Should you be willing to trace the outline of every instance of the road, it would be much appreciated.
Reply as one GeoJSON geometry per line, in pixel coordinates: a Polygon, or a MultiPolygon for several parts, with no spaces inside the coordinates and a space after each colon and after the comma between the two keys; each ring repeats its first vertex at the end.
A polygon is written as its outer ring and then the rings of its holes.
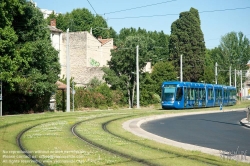
{"type": "Polygon", "coordinates": [[[206,114],[193,115],[176,117],[161,119],[147,122],[142,124],[141,128],[149,132],[160,136],[166,138],[180,142],[219,150],[228,151],[236,151],[239,146],[239,151],[247,151],[247,156],[250,156],[250,129],[242,126],[239,121],[247,116],[245,111],[232,111],[230,112],[226,112],[206,114]]]}

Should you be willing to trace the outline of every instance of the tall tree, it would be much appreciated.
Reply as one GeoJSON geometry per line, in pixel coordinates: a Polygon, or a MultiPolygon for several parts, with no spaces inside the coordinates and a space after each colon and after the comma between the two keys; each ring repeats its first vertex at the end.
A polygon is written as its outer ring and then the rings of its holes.
{"type": "Polygon", "coordinates": [[[7,8],[3,7],[3,13],[9,8],[8,4],[11,4],[11,11],[7,11],[5,15],[8,17],[2,25],[4,25],[0,32],[1,42],[3,42],[2,48],[0,50],[0,69],[2,73],[0,77],[3,82],[3,91],[4,99],[3,109],[6,113],[15,110],[22,112],[30,110],[43,110],[48,104],[50,96],[56,89],[55,82],[57,81],[60,70],[60,66],[58,60],[58,52],[52,47],[49,32],[45,21],[41,12],[31,3],[24,0],[15,1],[11,0],[5,0],[4,4],[7,8]],[[7,31],[2,31],[2,29],[6,29],[7,31]]]}
{"type": "Polygon", "coordinates": [[[90,11],[88,9],[84,8],[80,9],[80,8],[78,9],[74,9],[70,14],[70,18],[71,16],[72,23],[70,23],[69,27],[73,27],[71,29],[72,32],[73,30],[73,32],[86,30],[88,31],[90,30],[92,26],[94,21],[94,17],[90,11]]]}
{"type": "Polygon", "coordinates": [[[150,58],[152,56],[152,52],[151,52],[154,42],[153,40],[147,37],[138,35],[139,36],[129,36],[124,40],[119,40],[117,44],[117,49],[113,50],[111,54],[112,56],[110,61],[108,62],[109,68],[103,68],[105,81],[110,85],[112,89],[118,89],[122,90],[127,98],[129,105],[129,107],[133,107],[135,89],[136,85],[136,47],[138,44],[139,48],[139,63],[140,77],[143,70],[144,66],[145,68],[146,63],[150,58]]]}
{"type": "Polygon", "coordinates": [[[169,50],[168,46],[169,42],[169,36],[165,34],[164,33],[163,31],[159,32],[153,31],[155,32],[147,31],[144,29],[138,28],[138,30],[134,28],[130,27],[132,28],[123,28],[120,32],[118,36],[115,41],[120,40],[125,40],[127,36],[139,34],[140,35],[146,36],[154,40],[155,42],[155,44],[153,48],[153,54],[155,54],[151,57],[150,61],[152,64],[153,65],[160,60],[167,60],[169,56],[169,50]]]}
{"type": "Polygon", "coordinates": [[[169,59],[169,35],[164,34],[164,32],[163,31],[159,32],[153,31],[155,32],[148,32],[149,37],[155,40],[154,55],[151,60],[152,64],[153,65],[160,60],[161,61],[165,61],[169,59]]]}
{"type": "Polygon", "coordinates": [[[189,11],[180,13],[179,19],[173,22],[171,26],[171,32],[169,45],[170,57],[172,60],[176,69],[176,71],[180,71],[180,56],[182,53],[183,57],[182,63],[183,69],[183,81],[187,81],[196,82],[202,77],[204,73],[205,55],[205,46],[204,37],[200,25],[200,20],[198,10],[191,8],[189,11]]]}
{"type": "Polygon", "coordinates": [[[199,82],[204,81],[206,83],[215,83],[215,69],[214,65],[215,65],[214,61],[212,57],[212,51],[208,49],[206,51],[205,65],[205,69],[203,77],[200,78],[199,82]]]}
{"type": "MultiPolygon", "coordinates": [[[[236,69],[237,70],[243,70],[243,73],[246,73],[247,68],[248,69],[247,65],[246,65],[249,60],[250,50],[250,42],[248,38],[241,32],[235,33],[237,32],[230,32],[222,37],[221,40],[219,47],[221,51],[221,59],[219,63],[218,61],[219,66],[219,70],[228,70],[227,75],[229,75],[229,66],[231,66],[232,70],[236,69]]],[[[227,83],[229,83],[229,77],[227,77],[227,83]]],[[[238,83],[237,87],[239,88],[240,86],[238,83]]],[[[237,82],[240,83],[239,79],[237,82]]],[[[233,71],[232,74],[233,76],[233,71]]]]}

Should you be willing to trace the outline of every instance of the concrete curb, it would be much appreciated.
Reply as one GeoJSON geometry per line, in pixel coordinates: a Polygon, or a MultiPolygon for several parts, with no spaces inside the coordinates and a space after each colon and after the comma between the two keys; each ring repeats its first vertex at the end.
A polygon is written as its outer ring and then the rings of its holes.
{"type": "MultiPolygon", "coordinates": [[[[215,111],[211,111],[193,112],[177,113],[161,115],[157,115],[148,117],[144,117],[130,120],[123,123],[122,125],[124,129],[134,134],[135,135],[151,140],[165,144],[178,147],[187,150],[195,151],[199,151],[204,153],[213,155],[221,157],[221,153],[222,151],[214,149],[199,146],[190,144],[183,143],[172,140],[153,134],[146,131],[141,128],[140,127],[142,123],[145,123],[149,121],[165,118],[175,117],[189,115],[205,114],[214,113],[220,113],[222,112],[217,110],[215,111]]],[[[246,160],[239,161],[244,162],[250,163],[250,157],[246,155],[246,160]]],[[[244,109],[236,109],[234,110],[223,110],[223,112],[239,111],[244,109]]]]}
{"type": "Polygon", "coordinates": [[[250,122],[247,121],[247,118],[242,118],[244,119],[240,120],[240,124],[245,127],[250,128],[250,122]]]}

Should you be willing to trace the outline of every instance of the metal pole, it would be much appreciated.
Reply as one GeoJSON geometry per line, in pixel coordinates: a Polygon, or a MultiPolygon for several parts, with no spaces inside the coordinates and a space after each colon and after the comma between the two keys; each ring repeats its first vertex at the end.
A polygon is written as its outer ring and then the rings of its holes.
{"type": "Polygon", "coordinates": [[[74,97],[75,93],[74,86],[74,82],[72,82],[73,86],[72,88],[73,90],[73,94],[72,92],[73,96],[73,113],[74,111],[74,97]]]}
{"type": "Polygon", "coordinates": [[[236,68],[235,71],[235,88],[237,88],[236,83],[236,68]]]}
{"type": "Polygon", "coordinates": [[[182,62],[182,53],[180,56],[180,82],[183,82],[183,75],[182,62]]]}
{"type": "Polygon", "coordinates": [[[0,116],[2,116],[2,81],[0,81],[0,85],[1,83],[0,87],[1,89],[0,94],[1,92],[0,97],[0,116]]]}
{"type": "Polygon", "coordinates": [[[137,85],[137,108],[139,109],[140,108],[139,97],[140,96],[139,89],[139,47],[137,44],[136,49],[136,71],[137,85]]]}
{"type": "Polygon", "coordinates": [[[229,71],[229,77],[230,81],[229,86],[231,86],[231,66],[230,64],[229,71]]]}
{"type": "Polygon", "coordinates": [[[242,100],[242,70],[240,70],[241,78],[241,87],[240,92],[241,96],[240,94],[240,100],[242,100]]]}
{"type": "Polygon", "coordinates": [[[67,63],[67,108],[66,112],[70,112],[70,63],[69,48],[69,27],[67,30],[67,61],[66,59],[67,63]]]}
{"type": "Polygon", "coordinates": [[[217,67],[218,65],[216,61],[215,66],[215,84],[217,84],[217,67]]]}
{"type": "Polygon", "coordinates": [[[0,102],[0,115],[2,118],[2,99],[0,102]]]}

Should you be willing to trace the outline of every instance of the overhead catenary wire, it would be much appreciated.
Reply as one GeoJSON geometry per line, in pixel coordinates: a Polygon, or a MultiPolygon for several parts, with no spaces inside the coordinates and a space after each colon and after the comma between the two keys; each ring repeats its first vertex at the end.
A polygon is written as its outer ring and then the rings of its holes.
{"type": "Polygon", "coordinates": [[[166,1],[152,4],[148,5],[140,6],[132,8],[124,9],[111,12],[104,13],[104,15],[109,14],[111,14],[121,12],[132,10],[142,8],[149,7],[162,4],[171,2],[176,1],[178,0],[172,0],[170,1],[166,1]]]}
{"type": "Polygon", "coordinates": [[[89,1],[90,0],[87,0],[89,4],[96,14],[97,16],[97,13],[89,1]]]}
{"type": "MultiPolygon", "coordinates": [[[[170,14],[166,14],[152,15],[137,16],[121,17],[113,18],[109,18],[109,20],[120,19],[130,19],[143,18],[158,17],[171,16],[178,15],[180,14],[174,13],[170,14]]],[[[199,12],[199,14],[208,13],[219,12],[232,11],[237,10],[241,10],[250,9],[250,7],[240,7],[242,8],[237,8],[223,9],[219,9],[203,11],[199,12]]]]}

